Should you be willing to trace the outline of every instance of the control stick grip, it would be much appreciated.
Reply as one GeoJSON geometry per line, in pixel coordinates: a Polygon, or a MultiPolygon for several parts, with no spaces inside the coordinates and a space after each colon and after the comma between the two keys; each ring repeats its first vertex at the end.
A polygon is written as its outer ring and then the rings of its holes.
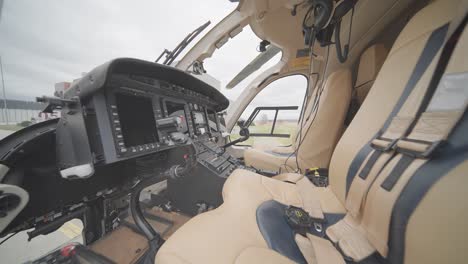
{"type": "Polygon", "coordinates": [[[164,173],[168,178],[174,179],[178,179],[183,177],[189,172],[193,169],[196,163],[196,159],[192,149],[190,148],[189,152],[191,152],[185,156],[185,164],[181,165],[177,165],[173,166],[168,170],[164,173]]]}
{"type": "Polygon", "coordinates": [[[241,127],[241,129],[239,133],[241,137],[240,138],[235,140],[228,143],[221,147],[224,149],[231,146],[236,144],[242,142],[246,141],[250,136],[250,133],[248,128],[246,127],[241,127]]]}

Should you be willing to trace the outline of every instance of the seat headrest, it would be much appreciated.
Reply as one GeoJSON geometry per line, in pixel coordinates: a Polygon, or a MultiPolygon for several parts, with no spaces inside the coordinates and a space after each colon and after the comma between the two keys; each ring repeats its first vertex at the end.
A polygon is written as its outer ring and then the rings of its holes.
{"type": "Polygon", "coordinates": [[[366,49],[362,54],[360,58],[359,66],[357,76],[355,87],[358,87],[375,79],[388,54],[388,50],[384,46],[383,44],[375,44],[366,49]]]}

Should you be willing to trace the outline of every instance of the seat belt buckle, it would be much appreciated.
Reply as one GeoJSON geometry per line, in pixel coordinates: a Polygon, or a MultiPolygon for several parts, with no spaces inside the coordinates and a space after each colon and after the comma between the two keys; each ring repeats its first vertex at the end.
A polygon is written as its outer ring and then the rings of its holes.
{"type": "Polygon", "coordinates": [[[320,173],[318,172],[320,168],[318,167],[310,167],[312,168],[307,168],[305,171],[305,175],[308,176],[314,176],[314,175],[316,176],[320,173]]]}
{"type": "Polygon", "coordinates": [[[313,226],[315,230],[316,231],[320,233],[324,232],[323,231],[323,225],[320,223],[315,222],[314,221],[313,226]]]}
{"type": "Polygon", "coordinates": [[[386,152],[392,149],[396,144],[399,139],[398,138],[394,139],[390,139],[384,138],[379,136],[372,141],[370,145],[374,150],[377,150],[382,152],[386,152]]]}
{"type": "Polygon", "coordinates": [[[323,236],[324,235],[323,228],[326,221],[325,219],[319,219],[311,217],[303,208],[296,207],[291,205],[285,209],[285,217],[288,224],[295,232],[305,236],[306,233],[312,233],[323,236]]]}
{"type": "Polygon", "coordinates": [[[395,146],[395,151],[401,154],[411,157],[415,158],[426,159],[430,157],[445,141],[444,140],[440,140],[432,142],[431,141],[419,140],[407,138],[401,138],[395,146]]]}
{"type": "Polygon", "coordinates": [[[312,219],[308,213],[303,209],[295,206],[289,205],[285,210],[285,217],[288,224],[294,231],[302,235],[305,235],[310,227],[313,225],[312,219]]]}
{"type": "Polygon", "coordinates": [[[324,168],[314,167],[315,168],[310,168],[306,170],[305,175],[315,186],[320,187],[324,187],[328,186],[328,169],[324,168]]]}

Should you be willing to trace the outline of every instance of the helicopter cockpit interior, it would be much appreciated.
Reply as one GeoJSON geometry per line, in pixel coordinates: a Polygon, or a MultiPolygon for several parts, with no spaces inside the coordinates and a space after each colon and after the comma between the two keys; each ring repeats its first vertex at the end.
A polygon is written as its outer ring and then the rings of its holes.
{"type": "Polygon", "coordinates": [[[468,257],[467,196],[468,148],[466,107],[468,103],[468,63],[467,0],[403,0],[381,1],[349,0],[240,0],[235,10],[207,33],[179,60],[174,59],[208,24],[196,29],[173,51],[164,51],[155,63],[133,58],[117,58],[94,68],[76,82],[60,97],[38,97],[46,112],[61,111],[60,118],[34,124],[0,140],[0,237],[26,231],[29,240],[54,232],[73,219],[81,219],[83,243],[69,244],[52,251],[31,263],[396,263],[464,263],[468,257]],[[252,80],[233,103],[207,80],[204,63],[247,26],[260,38],[260,55],[227,85],[234,87],[281,50],[280,61],[252,80]],[[292,106],[257,107],[245,122],[239,120],[250,102],[272,82],[291,75],[304,75],[308,82],[301,110],[292,106]],[[289,145],[260,147],[241,145],[252,137],[273,137],[279,111],[292,109],[301,113],[289,145]],[[257,116],[264,110],[276,111],[270,135],[261,135],[252,131],[257,116]],[[240,129],[236,138],[232,135],[236,124],[240,129]]]}

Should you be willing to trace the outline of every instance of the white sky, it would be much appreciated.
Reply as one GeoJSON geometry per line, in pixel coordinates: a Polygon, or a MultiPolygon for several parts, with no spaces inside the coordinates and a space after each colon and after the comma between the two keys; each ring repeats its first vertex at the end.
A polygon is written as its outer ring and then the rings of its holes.
{"type": "MultiPolygon", "coordinates": [[[[172,49],[190,32],[210,19],[212,23],[202,34],[206,32],[234,9],[238,5],[227,0],[205,0],[201,1],[185,0],[158,1],[154,0],[125,1],[107,0],[87,0],[73,1],[51,0],[5,0],[0,22],[0,54],[3,64],[7,98],[16,99],[33,100],[35,96],[52,95],[55,83],[79,78],[82,74],[107,61],[119,57],[131,57],[154,61],[165,48],[172,49]]],[[[256,50],[259,40],[248,26],[244,31],[216,52],[213,57],[205,61],[205,67],[210,74],[220,80],[223,87],[245,66],[258,54],[256,50]]],[[[231,90],[222,89],[222,92],[233,101],[256,74],[255,74],[231,90]]],[[[288,89],[288,93],[282,105],[290,105],[295,102],[298,96],[303,97],[303,90],[299,91],[288,89]]],[[[278,61],[280,56],[278,56],[262,68],[262,70],[278,61]]],[[[272,103],[266,96],[258,102],[263,104],[272,103]]]]}
{"type": "Polygon", "coordinates": [[[107,61],[117,57],[132,57],[154,61],[164,48],[172,49],[191,31],[210,19],[213,26],[236,7],[236,3],[232,3],[226,0],[205,0],[201,1],[179,0],[163,1],[147,0],[131,1],[91,0],[77,1],[43,0],[38,1],[24,0],[5,0],[0,25],[0,52],[3,62],[7,94],[9,98],[29,99],[44,94],[52,95],[55,82],[68,81],[80,77],[82,72],[86,72],[107,61]]]}

